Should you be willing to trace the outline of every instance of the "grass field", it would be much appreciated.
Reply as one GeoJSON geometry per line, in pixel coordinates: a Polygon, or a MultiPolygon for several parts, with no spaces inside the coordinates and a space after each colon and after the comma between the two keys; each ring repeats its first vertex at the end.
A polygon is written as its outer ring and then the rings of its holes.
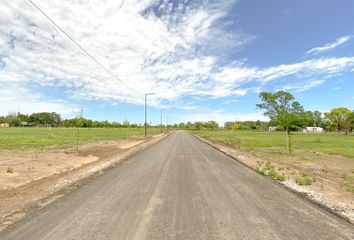
{"type": "MultiPolygon", "coordinates": [[[[273,148],[285,151],[286,147],[285,142],[286,138],[284,132],[267,132],[236,130],[235,135],[233,130],[201,131],[194,131],[194,133],[203,137],[207,137],[212,140],[222,141],[228,144],[235,145],[248,149],[256,149],[273,148]]],[[[291,135],[292,143],[292,148],[295,150],[306,150],[339,155],[354,158],[354,135],[346,135],[342,133],[324,133],[320,134],[306,133],[294,133],[291,135]]]]}
{"type": "MultiPolygon", "coordinates": [[[[50,148],[62,148],[74,146],[76,143],[76,138],[77,128],[6,128],[2,128],[0,131],[0,149],[6,149],[10,150],[15,149],[50,148]]],[[[93,141],[104,140],[111,140],[122,139],[137,136],[144,136],[144,129],[142,128],[80,128],[79,133],[79,142],[80,144],[93,141]]],[[[149,136],[160,133],[160,129],[148,129],[148,134],[149,136]]]]}

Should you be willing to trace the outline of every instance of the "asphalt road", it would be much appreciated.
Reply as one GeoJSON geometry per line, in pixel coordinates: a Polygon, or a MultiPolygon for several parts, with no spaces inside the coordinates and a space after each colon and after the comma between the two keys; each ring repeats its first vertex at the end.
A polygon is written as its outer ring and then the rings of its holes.
{"type": "Polygon", "coordinates": [[[28,240],[103,239],[149,239],[153,240],[166,239],[288,239],[354,239],[353,225],[346,222],[290,192],[247,168],[185,132],[178,131],[144,151],[140,152],[123,163],[107,171],[102,175],[35,213],[11,227],[0,233],[0,239],[28,240]]]}

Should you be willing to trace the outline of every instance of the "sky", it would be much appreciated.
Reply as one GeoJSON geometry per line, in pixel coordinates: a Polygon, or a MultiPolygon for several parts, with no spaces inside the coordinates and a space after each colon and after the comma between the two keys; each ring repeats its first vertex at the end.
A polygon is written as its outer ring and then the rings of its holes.
{"type": "Polygon", "coordinates": [[[225,121],[268,120],[255,105],[260,102],[259,92],[284,90],[292,93],[305,109],[326,112],[335,107],[354,108],[354,1],[350,0],[269,0],[95,0],[32,0],[48,16],[114,76],[110,74],[89,57],[42,14],[27,0],[16,0],[0,2],[0,115],[5,115],[9,112],[29,113],[47,111],[60,113],[64,118],[74,117],[82,108],[84,117],[96,120],[125,121],[144,123],[144,93],[156,93],[148,96],[148,123],[160,124],[160,110],[163,109],[163,122],[174,123],[178,122],[215,120],[221,124],[225,121]]]}

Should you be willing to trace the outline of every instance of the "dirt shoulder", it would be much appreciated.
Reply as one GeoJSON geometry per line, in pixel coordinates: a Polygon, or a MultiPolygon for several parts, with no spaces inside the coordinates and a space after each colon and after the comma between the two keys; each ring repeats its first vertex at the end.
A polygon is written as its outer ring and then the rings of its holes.
{"type": "Polygon", "coordinates": [[[352,180],[350,177],[354,170],[353,159],[337,156],[324,154],[315,152],[303,151],[298,151],[290,156],[284,157],[284,154],[274,154],[275,151],[268,151],[264,149],[262,151],[241,149],[234,146],[230,146],[221,142],[217,142],[195,135],[196,137],[221,151],[239,161],[245,165],[255,170],[262,166],[267,162],[274,166],[276,171],[286,176],[286,181],[276,181],[291,190],[300,194],[316,204],[326,208],[332,212],[354,224],[354,194],[351,190],[352,184],[352,180]],[[300,185],[296,183],[296,180],[304,176],[307,176],[315,180],[309,185],[300,185]]]}
{"type": "Polygon", "coordinates": [[[70,149],[39,151],[0,151],[0,230],[25,216],[25,214],[31,210],[43,207],[64,194],[77,184],[90,177],[101,173],[105,169],[115,165],[123,161],[132,155],[144,149],[162,139],[165,135],[164,134],[151,137],[146,140],[142,138],[132,138],[127,140],[107,141],[103,141],[81,145],[78,152],[74,149],[70,149]]]}

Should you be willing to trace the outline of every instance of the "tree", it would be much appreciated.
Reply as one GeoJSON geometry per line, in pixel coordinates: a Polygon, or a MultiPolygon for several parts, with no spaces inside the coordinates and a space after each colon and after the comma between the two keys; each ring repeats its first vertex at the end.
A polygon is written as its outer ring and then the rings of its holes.
{"type": "Polygon", "coordinates": [[[314,116],[312,111],[305,111],[299,116],[298,117],[298,121],[294,124],[299,127],[313,126],[314,124],[314,116]]]}
{"type": "Polygon", "coordinates": [[[186,124],[182,122],[178,124],[178,128],[181,129],[185,129],[186,128],[186,124]]]}
{"type": "Polygon", "coordinates": [[[354,124],[354,111],[353,109],[351,116],[351,123],[349,131],[350,129],[350,132],[353,132],[354,124]]]}
{"type": "Polygon", "coordinates": [[[232,129],[232,127],[234,123],[234,122],[233,122],[228,121],[224,122],[224,128],[227,129],[232,129]]]}
{"type": "Polygon", "coordinates": [[[207,121],[209,122],[205,122],[204,125],[206,128],[216,130],[218,127],[219,129],[219,126],[217,122],[213,121],[207,121]]]}
{"type": "MultiPolygon", "coordinates": [[[[26,118],[27,120],[28,121],[32,123],[32,125],[46,125],[55,126],[60,124],[61,120],[60,114],[53,112],[41,112],[39,113],[34,113],[30,115],[30,116],[26,118]]],[[[27,115],[19,114],[22,118],[25,118],[26,116],[27,115]]]]}
{"type": "Polygon", "coordinates": [[[28,115],[22,114],[19,112],[17,114],[17,118],[20,119],[21,122],[28,122],[29,119],[28,115]]]}
{"type": "Polygon", "coordinates": [[[353,132],[354,124],[354,109],[348,116],[344,124],[344,128],[346,129],[346,135],[349,129],[349,132],[353,132]]]}
{"type": "Polygon", "coordinates": [[[16,127],[21,125],[21,120],[18,118],[12,118],[9,122],[10,126],[12,127],[16,127]]]}
{"type": "Polygon", "coordinates": [[[260,109],[265,109],[266,111],[264,115],[269,117],[272,121],[276,121],[280,125],[284,125],[286,122],[286,116],[290,109],[291,105],[291,103],[294,99],[294,97],[289,93],[283,91],[279,91],[275,93],[274,94],[270,92],[264,92],[260,93],[259,97],[260,97],[263,103],[255,105],[260,109]]]}
{"type": "Polygon", "coordinates": [[[130,126],[130,122],[126,119],[125,119],[122,125],[124,129],[125,128],[129,128],[130,126]]]}
{"type": "Polygon", "coordinates": [[[337,108],[333,108],[330,112],[326,113],[325,114],[326,119],[328,119],[331,124],[336,127],[336,128],[338,132],[343,129],[346,129],[346,134],[348,129],[353,128],[349,125],[351,125],[352,117],[353,112],[347,108],[341,107],[337,108]]]}
{"type": "Polygon", "coordinates": [[[314,126],[320,127],[318,126],[323,126],[323,122],[322,113],[316,110],[313,112],[313,116],[314,126]]]}
{"type": "Polygon", "coordinates": [[[267,92],[263,92],[259,95],[262,101],[262,103],[256,105],[257,108],[267,110],[263,115],[270,117],[271,122],[275,122],[281,127],[286,128],[286,140],[287,150],[289,154],[291,151],[291,144],[290,133],[291,129],[299,127],[299,117],[304,114],[304,109],[302,105],[298,102],[297,102],[292,94],[284,91],[278,91],[275,93],[267,92]]]}

